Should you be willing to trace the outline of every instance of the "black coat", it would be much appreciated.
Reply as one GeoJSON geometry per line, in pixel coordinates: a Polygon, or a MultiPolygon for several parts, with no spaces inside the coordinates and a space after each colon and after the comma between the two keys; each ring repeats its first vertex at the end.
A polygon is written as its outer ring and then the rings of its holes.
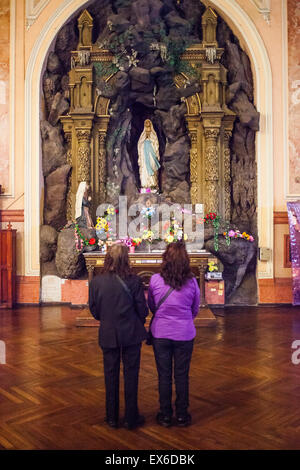
{"type": "Polygon", "coordinates": [[[99,335],[99,345],[104,348],[113,348],[137,344],[144,340],[147,334],[144,325],[148,310],[144,294],[143,284],[141,278],[136,275],[131,275],[124,280],[132,295],[133,301],[116,276],[110,272],[94,277],[90,283],[89,290],[89,307],[91,312],[95,319],[100,320],[99,335]]]}

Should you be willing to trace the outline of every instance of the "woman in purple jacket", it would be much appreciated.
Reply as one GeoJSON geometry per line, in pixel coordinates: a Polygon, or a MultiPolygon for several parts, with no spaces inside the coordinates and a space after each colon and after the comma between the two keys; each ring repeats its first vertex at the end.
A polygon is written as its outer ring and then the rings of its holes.
{"type": "Polygon", "coordinates": [[[163,260],[160,274],[155,274],[151,277],[148,294],[148,304],[151,311],[155,314],[151,326],[151,332],[153,336],[153,345],[159,381],[159,392],[160,410],[157,416],[157,423],[168,428],[172,423],[172,365],[174,360],[174,375],[176,391],[176,398],[175,405],[177,426],[188,426],[191,422],[191,417],[188,413],[189,399],[189,370],[196,331],[193,320],[198,313],[200,302],[200,291],[197,281],[190,268],[189,258],[184,243],[176,242],[168,245],[163,255],[163,260]],[[156,311],[157,306],[167,293],[169,294],[156,311]]]}

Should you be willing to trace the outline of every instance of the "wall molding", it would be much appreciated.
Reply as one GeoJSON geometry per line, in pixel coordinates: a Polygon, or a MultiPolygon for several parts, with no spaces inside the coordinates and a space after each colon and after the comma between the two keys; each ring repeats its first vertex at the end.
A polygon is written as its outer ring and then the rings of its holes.
{"type": "Polygon", "coordinates": [[[24,222],[24,210],[0,210],[0,223],[3,222],[24,222]]]}
{"type": "Polygon", "coordinates": [[[287,211],[274,211],[274,225],[283,224],[289,224],[288,218],[288,214],[287,211]]]}
{"type": "Polygon", "coordinates": [[[46,7],[50,0],[41,0],[37,2],[33,0],[26,0],[26,29],[29,30],[30,28],[36,20],[45,7],[46,7]]]}

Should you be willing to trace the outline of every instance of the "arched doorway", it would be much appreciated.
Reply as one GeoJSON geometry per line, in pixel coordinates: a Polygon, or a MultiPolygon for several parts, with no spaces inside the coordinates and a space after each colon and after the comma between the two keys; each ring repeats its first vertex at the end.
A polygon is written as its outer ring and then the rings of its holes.
{"type": "MultiPolygon", "coordinates": [[[[26,90],[25,115],[25,165],[26,169],[25,180],[25,263],[26,275],[39,275],[39,254],[37,249],[39,237],[40,217],[40,208],[35,195],[41,195],[40,162],[39,121],[40,77],[45,57],[58,29],[64,24],[73,13],[81,7],[86,6],[88,2],[79,1],[71,2],[67,1],[49,18],[33,48],[27,65],[25,86],[26,90]]],[[[259,111],[265,117],[262,128],[258,134],[256,148],[258,171],[258,228],[260,240],[263,245],[272,248],[273,244],[272,226],[273,196],[270,190],[272,184],[264,184],[272,179],[272,78],[270,64],[263,42],[251,20],[239,6],[225,0],[221,2],[209,2],[225,18],[229,25],[233,28],[240,39],[247,38],[248,52],[252,63],[255,80],[255,100],[259,111]],[[262,219],[270,227],[269,231],[262,230],[262,219]]],[[[272,277],[273,271],[273,263],[269,262],[266,269],[259,272],[260,277],[272,277]]]]}

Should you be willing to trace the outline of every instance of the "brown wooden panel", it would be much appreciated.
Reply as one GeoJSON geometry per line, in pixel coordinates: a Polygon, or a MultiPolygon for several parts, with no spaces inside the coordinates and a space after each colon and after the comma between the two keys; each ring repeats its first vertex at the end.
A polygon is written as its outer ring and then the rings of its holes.
{"type": "Polygon", "coordinates": [[[8,230],[1,230],[0,233],[0,308],[4,308],[6,307],[10,308],[14,305],[16,297],[16,250],[16,230],[6,229],[8,230]]]}

